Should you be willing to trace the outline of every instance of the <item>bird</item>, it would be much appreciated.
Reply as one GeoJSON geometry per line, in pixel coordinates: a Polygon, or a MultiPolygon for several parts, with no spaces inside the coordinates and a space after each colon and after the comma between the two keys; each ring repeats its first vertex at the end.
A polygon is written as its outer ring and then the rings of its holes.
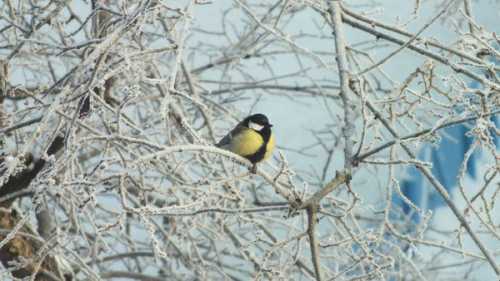
{"type": "Polygon", "coordinates": [[[239,123],[225,136],[216,144],[217,147],[228,150],[248,159],[253,165],[251,170],[252,174],[256,174],[257,168],[257,163],[267,159],[271,156],[275,146],[275,140],[274,135],[271,129],[272,125],[266,115],[258,113],[246,117],[239,123]]]}

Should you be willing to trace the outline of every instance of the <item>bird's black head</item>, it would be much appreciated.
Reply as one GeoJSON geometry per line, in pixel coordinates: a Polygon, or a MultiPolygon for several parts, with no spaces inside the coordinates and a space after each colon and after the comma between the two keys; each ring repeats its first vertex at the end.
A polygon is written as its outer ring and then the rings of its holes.
{"type": "Polygon", "coordinates": [[[265,128],[269,128],[273,126],[270,124],[268,118],[263,114],[258,113],[260,114],[254,114],[247,117],[244,121],[244,125],[257,131],[260,131],[265,128]]]}

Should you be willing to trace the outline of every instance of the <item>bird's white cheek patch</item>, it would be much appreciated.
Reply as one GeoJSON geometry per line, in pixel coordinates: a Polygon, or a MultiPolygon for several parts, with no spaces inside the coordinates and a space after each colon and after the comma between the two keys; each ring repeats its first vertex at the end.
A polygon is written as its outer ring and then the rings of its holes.
{"type": "Polygon", "coordinates": [[[263,129],[265,127],[262,125],[260,125],[256,123],[250,121],[249,124],[249,128],[253,129],[257,131],[259,131],[263,129]]]}

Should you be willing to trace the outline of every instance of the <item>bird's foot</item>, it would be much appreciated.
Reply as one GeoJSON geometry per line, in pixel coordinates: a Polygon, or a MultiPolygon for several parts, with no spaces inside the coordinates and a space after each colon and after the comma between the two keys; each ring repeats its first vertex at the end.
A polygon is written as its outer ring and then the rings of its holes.
{"type": "Polygon", "coordinates": [[[257,165],[255,164],[253,164],[252,169],[251,167],[250,171],[252,174],[257,174],[257,165]]]}

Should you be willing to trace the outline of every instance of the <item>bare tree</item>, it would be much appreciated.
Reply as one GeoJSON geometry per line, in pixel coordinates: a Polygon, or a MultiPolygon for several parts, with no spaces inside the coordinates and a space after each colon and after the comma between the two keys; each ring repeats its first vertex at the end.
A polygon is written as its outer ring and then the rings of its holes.
{"type": "Polygon", "coordinates": [[[407,4],[415,7],[411,19],[401,23],[386,23],[378,19],[374,2],[358,5],[353,1],[205,1],[113,0],[51,1],[2,0],[0,7],[0,239],[0,260],[3,266],[1,280],[249,280],[463,280],[471,270],[480,267],[500,276],[499,249],[488,247],[484,240],[500,241],[498,206],[500,158],[493,139],[499,132],[489,118],[499,112],[500,67],[491,62],[500,58],[498,35],[475,20],[472,1],[437,0],[430,18],[423,16],[421,0],[407,4]],[[256,175],[250,173],[250,161],[213,145],[230,127],[263,101],[274,103],[270,109],[307,103],[328,111],[328,121],[303,116],[312,124],[321,124],[308,130],[293,128],[316,139],[312,144],[301,142],[300,147],[287,145],[287,136],[278,137],[279,149],[270,163],[260,164],[256,175]],[[432,173],[429,164],[416,158],[421,143],[438,143],[443,129],[462,123],[472,124],[473,147],[466,155],[459,177],[459,190],[466,207],[460,207],[432,173]],[[439,229],[429,223],[432,215],[409,201],[399,189],[399,175],[406,166],[415,166],[443,199],[458,223],[454,229],[439,229]],[[485,153],[482,186],[471,196],[465,186],[467,160],[475,149],[485,153]],[[403,55],[413,57],[419,64],[401,79],[390,76],[384,69],[403,55]],[[429,26],[446,23],[455,37],[452,44],[424,36],[429,26]],[[391,202],[394,194],[403,198],[423,218],[417,225],[391,202]],[[289,157],[315,162],[313,170],[290,164],[289,157]],[[374,202],[361,190],[369,190],[379,198],[374,202]],[[406,26],[415,22],[420,28],[412,33],[406,26]],[[463,257],[460,262],[447,263],[447,257],[463,257]],[[350,36],[355,33],[364,40],[356,42],[350,36]]]}

